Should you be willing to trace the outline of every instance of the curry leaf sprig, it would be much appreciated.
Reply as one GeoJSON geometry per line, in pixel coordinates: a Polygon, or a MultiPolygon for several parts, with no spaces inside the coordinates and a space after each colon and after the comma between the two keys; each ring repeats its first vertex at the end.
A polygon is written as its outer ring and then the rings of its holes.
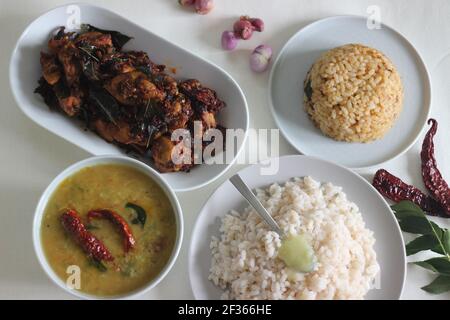
{"type": "Polygon", "coordinates": [[[414,262],[413,263],[437,274],[437,276],[431,283],[421,288],[428,293],[438,294],[450,291],[450,230],[440,227],[435,223],[427,219],[425,214],[420,207],[409,201],[402,201],[391,207],[398,221],[402,231],[419,235],[420,236],[406,244],[406,252],[408,256],[423,251],[429,250],[441,255],[427,260],[414,262]]]}

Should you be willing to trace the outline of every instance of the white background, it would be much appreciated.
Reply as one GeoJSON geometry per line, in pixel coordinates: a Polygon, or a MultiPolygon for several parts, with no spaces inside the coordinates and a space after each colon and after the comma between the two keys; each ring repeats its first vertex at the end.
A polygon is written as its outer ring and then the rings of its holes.
{"type": "MultiPolygon", "coordinates": [[[[368,5],[379,5],[382,21],[404,34],[421,53],[430,72],[433,84],[432,101],[432,116],[439,120],[440,126],[435,142],[437,161],[444,176],[450,180],[450,109],[450,80],[446,79],[450,72],[450,2],[445,0],[385,0],[362,1],[358,0],[280,0],[215,0],[217,6],[209,15],[201,16],[180,7],[176,0],[142,0],[138,1],[112,0],[106,1],[88,1],[111,9],[173,42],[221,66],[233,76],[243,89],[250,107],[251,127],[264,128],[276,128],[267,102],[268,72],[257,76],[248,69],[248,57],[250,50],[261,43],[270,44],[276,55],[288,38],[305,25],[317,19],[333,15],[346,14],[366,15],[368,5]],[[224,52],[220,47],[220,36],[223,30],[230,29],[234,20],[242,14],[259,17],[266,22],[266,31],[254,35],[250,41],[242,42],[234,52],[224,52]]],[[[25,27],[39,14],[65,2],[52,0],[0,0],[0,253],[0,298],[7,299],[41,299],[72,298],[51,282],[37,263],[32,246],[31,230],[34,208],[41,193],[50,181],[67,166],[90,155],[40,128],[22,114],[16,105],[10,92],[8,77],[9,58],[14,44],[25,27]]],[[[184,210],[185,224],[185,238],[179,258],[167,278],[156,288],[141,298],[160,299],[193,299],[187,275],[187,258],[191,231],[197,214],[205,201],[215,188],[240,167],[236,166],[217,182],[195,191],[177,194],[184,210]]],[[[423,134],[419,141],[408,153],[384,165],[386,169],[421,188],[419,152],[423,134]]],[[[403,299],[450,299],[450,293],[435,297],[419,289],[433,279],[431,274],[415,266],[409,266],[403,299]]],[[[281,137],[281,154],[292,154],[297,152],[281,137]]],[[[360,173],[370,180],[375,170],[360,173]]],[[[439,220],[440,225],[450,227],[450,222],[439,220]]]]}

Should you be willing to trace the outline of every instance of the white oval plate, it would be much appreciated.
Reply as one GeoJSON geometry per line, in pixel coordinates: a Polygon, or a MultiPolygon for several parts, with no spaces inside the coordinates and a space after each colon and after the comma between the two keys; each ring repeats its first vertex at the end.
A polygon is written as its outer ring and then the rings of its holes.
{"type": "Polygon", "coordinates": [[[351,168],[358,169],[373,167],[392,159],[407,151],[417,139],[428,118],[431,104],[431,83],[425,64],[411,43],[395,30],[383,24],[380,29],[367,29],[367,19],[363,17],[351,16],[338,16],[323,19],[315,22],[305,27],[295,34],[285,45],[278,56],[271,72],[269,96],[272,112],[277,124],[286,138],[300,153],[324,158],[351,168]],[[322,53],[328,50],[349,43],[359,43],[378,49],[387,55],[397,68],[401,76],[404,88],[404,106],[399,118],[391,130],[380,140],[370,143],[356,143],[338,142],[324,135],[314,125],[303,108],[303,82],[310,67],[322,53]]]}
{"type": "MultiPolygon", "coordinates": [[[[10,82],[13,94],[21,110],[31,119],[41,126],[92,154],[96,155],[115,154],[126,154],[123,150],[113,145],[109,144],[92,132],[85,131],[82,125],[56,112],[51,112],[38,95],[33,93],[41,74],[41,69],[39,61],[39,52],[46,49],[46,45],[51,33],[59,26],[64,26],[76,7],[80,10],[82,23],[88,23],[101,28],[112,30],[117,30],[134,38],[123,49],[128,50],[141,50],[147,52],[152,60],[161,64],[173,64],[177,69],[176,79],[195,78],[207,86],[216,90],[219,96],[227,103],[227,107],[218,114],[218,122],[226,128],[242,129],[247,133],[249,122],[248,108],[244,94],[233,78],[221,68],[152,33],[115,13],[103,8],[81,3],[61,6],[44,13],[30,24],[20,37],[12,54],[10,65],[10,82]]],[[[197,166],[188,173],[168,173],[161,175],[175,191],[184,191],[198,188],[207,184],[218,178],[231,166],[233,162],[228,164],[204,165],[197,166]]],[[[235,156],[242,148],[245,141],[237,141],[235,156]]],[[[151,162],[147,163],[152,166],[151,162]]]]}
{"type": "MultiPolygon", "coordinates": [[[[362,214],[367,227],[373,231],[376,239],[375,248],[381,271],[380,276],[380,289],[373,289],[367,294],[366,299],[399,299],[403,289],[406,273],[406,259],[403,239],[397,222],[388,204],[370,184],[360,176],[350,170],[335,164],[313,157],[297,155],[280,157],[279,171],[275,176],[261,175],[260,171],[261,165],[250,166],[239,172],[242,178],[251,188],[264,187],[274,182],[283,182],[293,177],[310,176],[319,181],[332,183],[343,188],[349,200],[357,204],[362,214]]],[[[216,287],[208,279],[211,257],[209,246],[212,235],[219,237],[220,218],[234,209],[242,209],[248,205],[232,184],[227,180],[213,193],[200,212],[192,232],[189,256],[189,274],[191,286],[196,299],[219,299],[223,291],[216,287]]]]}

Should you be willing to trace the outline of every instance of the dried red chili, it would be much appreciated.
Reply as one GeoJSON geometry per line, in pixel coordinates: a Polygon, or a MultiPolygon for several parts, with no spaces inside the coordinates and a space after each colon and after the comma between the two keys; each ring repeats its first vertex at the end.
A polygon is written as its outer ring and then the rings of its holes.
{"type": "Polygon", "coordinates": [[[113,211],[105,209],[98,209],[96,210],[92,210],[88,212],[88,219],[97,218],[106,219],[112,222],[117,228],[120,232],[124,238],[124,246],[125,252],[127,252],[134,247],[136,242],[132,233],[131,229],[125,220],[120,215],[113,211]]]}
{"type": "Polygon", "coordinates": [[[60,219],[63,227],[66,231],[87,254],[95,260],[99,262],[103,260],[106,261],[110,261],[114,260],[114,258],[104,244],[91,233],[88,231],[75,210],[70,209],[63,213],[60,219]]]}
{"type": "Polygon", "coordinates": [[[396,202],[407,200],[411,201],[420,207],[426,212],[431,215],[447,217],[439,203],[432,198],[413,186],[407,184],[397,177],[391,174],[382,168],[375,173],[372,184],[382,195],[396,202]]]}
{"type": "Polygon", "coordinates": [[[434,119],[429,119],[427,123],[432,125],[426,135],[422,145],[421,157],[422,165],[422,177],[425,185],[435,200],[439,203],[446,213],[448,215],[450,215],[450,190],[448,185],[437,167],[437,163],[434,154],[434,144],[433,139],[437,131],[438,122],[434,119]]]}

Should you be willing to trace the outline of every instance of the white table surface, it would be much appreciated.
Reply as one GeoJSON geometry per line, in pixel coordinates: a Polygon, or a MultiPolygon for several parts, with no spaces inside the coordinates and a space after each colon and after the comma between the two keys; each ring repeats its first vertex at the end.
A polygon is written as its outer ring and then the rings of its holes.
{"type": "MultiPolygon", "coordinates": [[[[438,163],[443,174],[450,180],[450,147],[446,138],[450,133],[450,81],[446,78],[450,71],[450,2],[445,0],[366,0],[281,0],[215,0],[216,8],[206,16],[200,16],[179,7],[177,0],[107,0],[101,1],[85,1],[101,5],[113,10],[169,40],[190,50],[226,69],[238,82],[246,95],[250,109],[251,127],[264,128],[276,128],[270,112],[267,99],[268,73],[257,75],[248,70],[248,51],[262,42],[271,45],[276,54],[291,35],[310,22],[327,16],[343,14],[366,15],[367,6],[376,4],[381,8],[381,20],[404,34],[416,47],[422,55],[431,74],[433,84],[432,101],[432,116],[439,120],[440,126],[435,142],[438,163]],[[240,43],[239,49],[233,52],[224,52],[220,47],[219,41],[221,32],[230,28],[234,20],[241,14],[260,17],[266,22],[266,30],[249,41],[240,43]]],[[[72,297],[55,286],[46,276],[36,260],[32,244],[31,233],[32,219],[36,203],[41,193],[50,181],[67,166],[90,155],[36,125],[20,112],[10,92],[8,77],[9,58],[14,44],[25,27],[42,12],[67,1],[45,0],[0,0],[0,154],[0,299],[67,299],[72,297]]],[[[226,175],[214,183],[195,191],[178,194],[184,212],[185,222],[185,238],[179,258],[167,278],[156,288],[141,298],[150,299],[193,299],[187,275],[187,258],[190,236],[197,214],[205,201],[214,189],[241,166],[234,166],[226,175]]],[[[422,188],[419,153],[421,142],[418,142],[408,153],[383,165],[387,169],[411,183],[422,188]]],[[[437,296],[427,294],[419,288],[432,280],[431,274],[417,267],[409,266],[403,299],[450,299],[450,293],[437,296]]],[[[297,152],[281,137],[279,154],[292,154],[297,152]]],[[[370,180],[375,170],[360,173],[370,180]]],[[[440,225],[450,227],[450,222],[439,220],[440,225]]]]}

